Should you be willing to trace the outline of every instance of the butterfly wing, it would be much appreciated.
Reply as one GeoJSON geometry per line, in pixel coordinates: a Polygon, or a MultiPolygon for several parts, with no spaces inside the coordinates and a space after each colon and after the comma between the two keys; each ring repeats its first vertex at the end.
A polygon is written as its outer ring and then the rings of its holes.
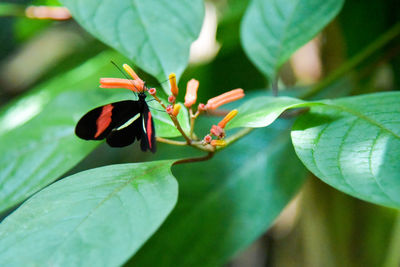
{"type": "Polygon", "coordinates": [[[141,119],[142,124],[141,127],[142,131],[141,142],[141,150],[144,151],[149,150],[155,154],[156,148],[155,132],[154,123],[152,117],[152,115],[148,107],[147,103],[145,103],[141,116],[142,121],[141,119]]]}
{"type": "Polygon", "coordinates": [[[122,125],[118,127],[113,129],[107,137],[107,143],[112,147],[123,147],[132,144],[135,140],[135,139],[139,140],[142,136],[141,119],[141,114],[137,113],[125,123],[122,125]]]}
{"type": "Polygon", "coordinates": [[[79,121],[75,129],[75,134],[79,137],[86,140],[99,140],[103,139],[109,135],[113,129],[117,128],[123,125],[138,114],[140,115],[141,110],[137,104],[138,101],[128,100],[122,101],[108,104],[94,109],[85,114],[79,121]]]}

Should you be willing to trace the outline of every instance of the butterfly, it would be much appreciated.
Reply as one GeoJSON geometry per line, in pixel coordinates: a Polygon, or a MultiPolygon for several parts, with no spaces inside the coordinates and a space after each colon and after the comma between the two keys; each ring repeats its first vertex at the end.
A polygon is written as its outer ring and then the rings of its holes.
{"type": "Polygon", "coordinates": [[[101,140],[105,138],[107,143],[112,147],[122,147],[127,146],[135,142],[135,140],[140,141],[140,147],[143,152],[149,150],[155,154],[156,149],[155,130],[152,115],[146,101],[146,95],[143,91],[138,93],[138,100],[128,100],[116,102],[95,108],[84,115],[78,122],[75,129],[75,134],[79,137],[86,140],[101,140]]]}

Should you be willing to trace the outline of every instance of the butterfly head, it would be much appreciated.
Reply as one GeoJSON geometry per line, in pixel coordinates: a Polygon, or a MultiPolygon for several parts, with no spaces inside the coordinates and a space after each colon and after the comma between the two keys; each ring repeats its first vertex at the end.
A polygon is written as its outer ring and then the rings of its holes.
{"type": "Polygon", "coordinates": [[[138,94],[139,100],[144,101],[146,97],[146,94],[143,92],[139,92],[138,94]]]}

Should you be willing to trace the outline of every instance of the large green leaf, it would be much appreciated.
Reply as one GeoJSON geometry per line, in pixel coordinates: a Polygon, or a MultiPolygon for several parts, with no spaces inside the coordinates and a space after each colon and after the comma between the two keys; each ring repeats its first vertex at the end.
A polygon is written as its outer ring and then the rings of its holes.
{"type": "Polygon", "coordinates": [[[82,172],[66,178],[52,185],[35,195],[2,222],[0,226],[0,266],[118,266],[125,262],[157,229],[175,205],[177,199],[178,189],[177,183],[170,170],[172,161],[156,161],[144,163],[112,165],[82,172]]]}
{"type": "MultiPolygon", "coordinates": [[[[99,89],[99,78],[103,76],[111,76],[110,73],[118,73],[109,62],[110,58],[116,58],[116,54],[106,53],[86,63],[79,68],[40,86],[27,95],[10,104],[0,112],[0,150],[2,154],[0,158],[0,212],[17,204],[35,192],[52,182],[89,154],[101,142],[81,140],[74,135],[74,127],[81,116],[91,109],[97,106],[120,100],[133,98],[132,93],[127,90],[99,89]]],[[[154,117],[157,135],[167,137],[179,136],[179,132],[175,128],[165,112],[159,112],[155,111],[154,117]]],[[[179,117],[184,130],[189,131],[187,114],[182,110],[179,117]]]]}
{"type": "Polygon", "coordinates": [[[275,78],[277,70],[292,54],[296,50],[301,46],[310,40],[319,32],[337,15],[343,4],[344,0],[253,0],[246,13],[241,26],[241,40],[246,53],[253,62],[270,80],[275,78]]]}
{"type": "Polygon", "coordinates": [[[102,41],[111,46],[132,60],[143,69],[153,75],[160,81],[166,80],[170,72],[175,72],[179,77],[187,65],[191,43],[196,39],[200,31],[204,14],[203,0],[148,0],[144,1],[134,0],[60,0],[63,4],[67,6],[76,20],[89,32],[102,41]]]}
{"type": "Polygon", "coordinates": [[[260,96],[245,102],[237,108],[239,114],[230,122],[229,122],[226,128],[229,129],[240,127],[253,127],[255,128],[268,126],[273,122],[286,110],[292,108],[298,108],[308,106],[312,104],[310,102],[306,102],[297,98],[285,97],[260,96]]]}
{"type": "Polygon", "coordinates": [[[316,176],[337,189],[364,200],[391,207],[400,208],[400,100],[400,92],[393,92],[389,93],[380,93],[346,98],[330,101],[323,101],[327,106],[316,106],[311,108],[311,112],[300,117],[296,123],[292,132],[292,140],[298,155],[303,162],[316,176]]]}
{"type": "Polygon", "coordinates": [[[293,143],[299,156],[305,165],[319,178],[338,189],[353,196],[382,205],[400,208],[400,165],[396,159],[400,158],[400,92],[387,92],[354,97],[350,97],[333,100],[323,100],[310,102],[288,97],[259,97],[247,101],[238,108],[239,114],[228,124],[228,128],[243,127],[264,127],[270,124],[286,109],[304,107],[310,107],[312,111],[300,117],[292,134],[293,143]]]}
{"type": "Polygon", "coordinates": [[[160,229],[131,260],[128,266],[220,266],[239,251],[246,247],[265,232],[288,202],[298,190],[304,179],[305,170],[296,157],[290,144],[287,125],[280,122],[273,127],[256,130],[248,136],[218,154],[209,162],[174,166],[173,173],[180,178],[180,190],[179,201],[177,206],[160,229]]]}

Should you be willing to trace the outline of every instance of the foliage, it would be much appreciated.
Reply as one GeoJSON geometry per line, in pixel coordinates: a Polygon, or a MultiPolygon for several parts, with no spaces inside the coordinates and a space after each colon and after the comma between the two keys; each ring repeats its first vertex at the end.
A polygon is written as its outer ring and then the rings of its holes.
{"type": "MultiPolygon", "coordinates": [[[[307,170],[331,187],[352,197],[395,210],[400,209],[400,92],[378,92],[368,74],[372,70],[378,74],[379,64],[367,61],[373,56],[386,62],[397,51],[393,41],[400,33],[400,24],[382,23],[375,36],[359,37],[370,41],[362,48],[354,36],[349,36],[344,25],[344,36],[351,41],[349,56],[322,79],[302,89],[286,86],[287,91],[277,89],[285,84],[286,71],[283,67],[298,49],[326,29],[328,33],[339,26],[335,18],[339,15],[340,24],[351,25],[352,5],[336,0],[254,0],[250,1],[230,0],[227,5],[207,2],[222,14],[219,24],[226,36],[218,36],[222,46],[215,58],[205,64],[189,64],[190,45],[199,36],[206,9],[202,0],[143,1],[61,0],[76,22],[96,39],[117,50],[113,51],[82,33],[84,51],[100,50],[97,56],[82,52],[79,57],[64,58],[66,64],[49,70],[30,85],[32,89],[4,105],[0,112],[0,210],[5,218],[0,225],[0,265],[115,266],[221,266],[263,235],[304,184],[307,170]],[[86,162],[75,167],[84,158],[92,159],[102,148],[95,150],[100,143],[80,140],[74,134],[74,127],[81,116],[91,108],[133,97],[126,91],[107,91],[98,89],[98,78],[121,74],[109,63],[111,59],[115,61],[130,60],[138,67],[140,76],[160,83],[164,90],[151,95],[158,101],[149,102],[159,143],[164,142],[154,157],[139,152],[139,147],[129,148],[137,163],[111,165],[111,158],[94,164],[86,162]],[[173,71],[177,80],[188,81],[193,72],[200,81],[199,98],[203,102],[231,78],[242,80],[246,96],[240,103],[223,106],[238,111],[229,114],[218,125],[223,133],[210,142],[201,141],[219,121],[204,115],[205,111],[188,104],[178,104],[184,93],[175,93],[170,110],[158,103],[165,103],[170,90],[165,81],[173,71]],[[243,51],[259,71],[236,70],[251,64],[243,57],[243,51]],[[220,67],[226,58],[244,59],[239,65],[226,63],[220,67]],[[254,88],[245,88],[248,80],[263,81],[254,88]],[[268,87],[263,78],[272,86],[274,97],[260,89],[268,87]],[[333,90],[339,86],[345,87],[346,95],[333,90]],[[380,55],[385,47],[390,47],[388,55],[380,55]],[[243,77],[246,71],[253,77],[243,77]],[[334,97],[326,98],[333,91],[334,97]]],[[[48,22],[36,27],[22,29],[23,41],[28,42],[52,27],[76,27],[66,23],[55,24],[48,22]]],[[[396,265],[400,259],[395,252],[400,238],[400,227],[396,223],[385,261],[386,266],[396,265]]],[[[22,5],[0,4],[0,15],[23,16],[22,5]]],[[[210,106],[214,98],[205,107],[210,115],[221,111],[210,106]]],[[[242,97],[243,92],[229,91],[236,100],[242,97]]],[[[394,59],[390,68],[396,71],[400,61],[394,59]]],[[[327,43],[335,46],[337,41],[328,38],[327,43]]],[[[187,89],[196,97],[192,83],[187,89]]],[[[18,26],[28,19],[20,18],[18,26]]],[[[132,157],[123,159],[132,163],[132,157]]]]}

